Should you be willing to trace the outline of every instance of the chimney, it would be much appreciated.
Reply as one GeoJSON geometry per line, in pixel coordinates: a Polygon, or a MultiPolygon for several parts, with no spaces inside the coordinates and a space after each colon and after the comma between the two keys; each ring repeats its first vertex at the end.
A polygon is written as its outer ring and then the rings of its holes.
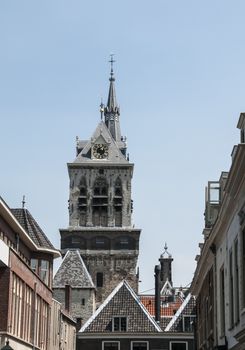
{"type": "Polygon", "coordinates": [[[155,273],[154,277],[155,275],[155,318],[156,322],[159,322],[160,320],[160,277],[161,267],[160,265],[156,265],[154,271],[155,273]]]}
{"type": "Polygon", "coordinates": [[[71,286],[68,284],[66,284],[65,287],[65,311],[66,309],[69,313],[70,311],[71,295],[71,286]]]}
{"type": "Polygon", "coordinates": [[[240,129],[240,143],[245,143],[245,113],[240,113],[239,122],[238,120],[237,128],[240,129]]]}

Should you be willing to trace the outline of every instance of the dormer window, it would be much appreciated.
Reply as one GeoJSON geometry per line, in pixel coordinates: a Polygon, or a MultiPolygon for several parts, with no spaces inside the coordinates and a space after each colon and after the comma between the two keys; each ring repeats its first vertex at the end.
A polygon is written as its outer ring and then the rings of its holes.
{"type": "Polygon", "coordinates": [[[197,316],[191,315],[184,315],[183,318],[183,332],[194,332],[194,325],[196,317],[197,316]]]}
{"type": "Polygon", "coordinates": [[[113,316],[112,326],[112,330],[115,332],[123,332],[127,331],[127,317],[123,316],[115,316],[114,318],[113,316]]]}

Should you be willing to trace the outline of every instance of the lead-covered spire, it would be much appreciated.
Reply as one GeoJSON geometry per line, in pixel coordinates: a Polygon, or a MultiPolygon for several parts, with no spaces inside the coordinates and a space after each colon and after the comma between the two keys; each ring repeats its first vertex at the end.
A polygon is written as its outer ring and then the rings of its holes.
{"type": "Polygon", "coordinates": [[[110,81],[108,98],[107,103],[107,105],[104,110],[105,122],[106,125],[116,142],[121,140],[120,122],[119,124],[120,109],[118,105],[117,104],[115,88],[115,81],[113,67],[113,63],[116,61],[113,59],[113,55],[111,55],[111,58],[109,62],[111,63],[111,69],[109,81],[110,81]]]}

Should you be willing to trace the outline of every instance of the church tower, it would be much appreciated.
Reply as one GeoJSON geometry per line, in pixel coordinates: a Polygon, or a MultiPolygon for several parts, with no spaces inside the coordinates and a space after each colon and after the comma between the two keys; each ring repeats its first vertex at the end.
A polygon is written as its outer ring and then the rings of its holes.
{"type": "Polygon", "coordinates": [[[129,162],[126,151],[126,138],[121,136],[120,125],[120,110],[116,100],[115,81],[113,67],[113,59],[111,59],[111,69],[109,81],[109,92],[106,106],[100,105],[101,119],[90,139],[86,141],[77,139],[76,159],[71,163],[67,163],[70,181],[69,212],[69,228],[60,230],[61,238],[61,249],[64,256],[67,250],[78,249],[96,288],[96,300],[97,304],[103,301],[116,286],[125,278],[137,292],[138,286],[137,264],[139,247],[140,230],[133,227],[131,218],[132,212],[131,185],[134,165],[129,162]]]}

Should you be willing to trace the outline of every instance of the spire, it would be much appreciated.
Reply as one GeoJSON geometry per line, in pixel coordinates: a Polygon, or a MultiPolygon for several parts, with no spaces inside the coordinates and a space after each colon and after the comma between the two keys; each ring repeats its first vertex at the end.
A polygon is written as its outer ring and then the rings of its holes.
{"type": "Polygon", "coordinates": [[[117,107],[116,94],[115,89],[115,85],[114,83],[115,81],[113,68],[113,64],[115,61],[113,58],[113,56],[115,55],[111,54],[111,58],[109,62],[110,62],[111,66],[110,76],[109,81],[110,81],[109,92],[107,104],[108,109],[112,111],[117,107]]]}
{"type": "Polygon", "coordinates": [[[113,64],[115,61],[113,58],[114,54],[111,54],[110,60],[111,68],[109,81],[110,81],[108,98],[107,102],[107,106],[104,109],[105,123],[112,135],[116,142],[121,140],[120,124],[119,121],[120,110],[117,104],[116,98],[115,85],[115,80],[114,75],[113,64]]]}

